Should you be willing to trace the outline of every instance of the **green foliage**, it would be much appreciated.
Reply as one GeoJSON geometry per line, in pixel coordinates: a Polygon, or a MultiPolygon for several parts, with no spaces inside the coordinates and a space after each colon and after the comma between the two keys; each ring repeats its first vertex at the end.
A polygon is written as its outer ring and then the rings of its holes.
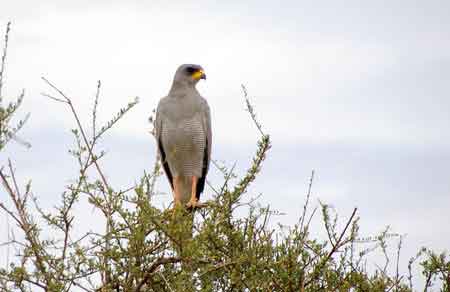
{"type": "MultiPolygon", "coordinates": [[[[31,192],[30,183],[22,188],[17,182],[11,160],[6,170],[0,169],[0,177],[13,208],[9,209],[0,201],[0,207],[13,219],[23,236],[22,241],[14,238],[4,244],[14,246],[19,252],[9,266],[0,269],[0,291],[309,291],[413,291],[411,271],[407,280],[398,274],[398,260],[401,247],[401,237],[398,245],[397,274],[388,275],[387,239],[394,236],[387,229],[378,236],[362,239],[358,237],[357,208],[343,222],[328,204],[320,204],[323,225],[327,235],[326,239],[313,238],[309,231],[311,221],[317,210],[309,206],[314,173],[312,173],[304,207],[298,223],[291,227],[273,226],[271,219],[278,213],[269,206],[259,206],[257,198],[248,198],[248,189],[257,177],[271,145],[270,137],[262,130],[244,87],[244,95],[249,113],[261,135],[256,146],[256,151],[245,175],[240,178],[234,171],[234,167],[228,168],[215,164],[223,174],[223,184],[211,187],[215,197],[193,213],[182,208],[168,209],[157,208],[153,203],[155,192],[155,181],[160,175],[160,166],[157,162],[151,174],[145,173],[134,188],[122,190],[113,188],[104,174],[101,162],[105,152],[97,149],[98,140],[113,127],[137,104],[137,99],[126,106],[104,126],[98,129],[96,120],[100,88],[99,81],[93,107],[90,134],[82,125],[72,100],[46,78],[42,79],[56,92],[57,96],[45,95],[65,106],[71,113],[78,126],[72,131],[75,141],[74,149],[69,150],[79,168],[79,176],[63,191],[58,205],[50,213],[42,210],[31,192]],[[101,214],[99,219],[105,222],[104,233],[87,232],[78,238],[74,234],[74,207],[85,199],[101,214]],[[377,247],[386,255],[386,266],[368,274],[366,264],[367,257],[377,247]],[[367,243],[375,243],[375,247],[362,250],[358,247],[367,243]],[[44,236],[42,230],[54,230],[51,237],[44,236]],[[42,224],[38,225],[33,210],[36,210],[42,224]]],[[[436,254],[424,248],[410,261],[409,268],[420,258],[426,285],[424,290],[428,291],[433,283],[442,285],[441,291],[449,291],[450,263],[446,254],[436,254]]],[[[6,126],[21,103],[21,97],[0,119],[2,127],[2,147],[7,143],[11,129],[6,126]]]]}
{"type": "Polygon", "coordinates": [[[0,69],[0,152],[8,142],[13,139],[29,147],[29,143],[21,141],[20,139],[16,137],[16,133],[23,127],[29,116],[30,115],[26,115],[26,117],[18,121],[13,125],[12,124],[11,120],[14,115],[22,104],[25,93],[24,89],[19,95],[18,98],[14,101],[4,104],[4,98],[3,93],[5,76],[5,72],[7,52],[9,39],[9,35],[11,23],[9,22],[6,27],[6,31],[4,39],[3,53],[1,58],[0,69]]]}

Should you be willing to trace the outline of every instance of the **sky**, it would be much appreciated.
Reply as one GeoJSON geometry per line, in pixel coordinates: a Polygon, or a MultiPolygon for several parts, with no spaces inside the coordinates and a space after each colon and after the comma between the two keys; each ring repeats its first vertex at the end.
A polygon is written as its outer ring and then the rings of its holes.
{"type": "MultiPolygon", "coordinates": [[[[102,81],[99,120],[105,123],[121,107],[138,96],[141,101],[101,143],[108,154],[102,162],[108,176],[118,189],[133,185],[144,170],[152,169],[156,151],[148,120],[159,99],[167,94],[176,68],[183,63],[197,63],[203,65],[208,79],[197,87],[211,106],[213,131],[213,158],[231,165],[236,162],[238,172],[243,174],[254,152],[258,134],[245,109],[240,85],[245,83],[264,130],[271,135],[273,145],[260,176],[251,190],[251,195],[262,193],[261,202],[287,214],[273,219],[287,225],[295,224],[303,205],[311,169],[316,170],[312,199],[315,206],[319,200],[333,205],[344,221],[357,206],[363,236],[375,235],[389,225],[394,233],[406,234],[402,256],[405,269],[408,260],[422,245],[440,251],[450,247],[450,211],[450,182],[448,168],[450,164],[450,17],[450,1],[344,1],[254,1],[39,1],[3,0],[0,4],[0,27],[4,28],[9,20],[13,21],[7,67],[5,96],[12,99],[25,87],[26,95],[21,114],[31,113],[30,120],[19,136],[33,145],[30,149],[13,142],[0,155],[1,166],[11,157],[22,182],[32,179],[34,193],[45,207],[53,207],[64,187],[76,174],[76,164],[66,151],[74,144],[69,130],[76,125],[68,111],[61,105],[41,95],[52,90],[40,79],[43,75],[66,92],[73,100],[83,120],[89,120],[97,79],[102,81]]],[[[213,183],[220,183],[220,174],[212,168],[209,179],[213,183]]],[[[171,194],[157,198],[157,204],[170,204],[171,194]]],[[[167,182],[161,177],[157,186],[164,192],[168,192],[167,182]]],[[[81,218],[79,228],[90,226],[91,221],[81,218]]],[[[0,219],[0,229],[6,230],[6,219],[0,219]]],[[[203,195],[205,200],[212,196],[211,190],[203,195]]],[[[317,234],[324,230],[317,224],[317,234]]]]}

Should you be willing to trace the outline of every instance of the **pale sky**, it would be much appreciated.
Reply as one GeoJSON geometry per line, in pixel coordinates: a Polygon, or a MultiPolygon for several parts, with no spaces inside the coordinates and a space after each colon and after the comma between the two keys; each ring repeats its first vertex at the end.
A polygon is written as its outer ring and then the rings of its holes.
{"type": "MultiPolygon", "coordinates": [[[[204,66],[208,79],[197,86],[211,106],[213,125],[213,157],[230,165],[236,161],[240,173],[244,171],[254,151],[257,134],[244,108],[240,84],[246,85],[265,130],[272,135],[273,144],[262,173],[252,189],[252,194],[262,193],[261,202],[288,214],[275,219],[285,224],[294,224],[304,201],[310,171],[315,168],[317,176],[314,184],[313,203],[319,200],[332,204],[344,219],[349,216],[353,207],[358,207],[361,220],[361,236],[374,235],[389,224],[395,233],[406,234],[402,260],[406,271],[407,260],[423,245],[439,251],[450,247],[450,181],[449,177],[450,147],[450,1],[325,1],[151,1],[63,1],[20,1],[3,0],[0,6],[0,26],[3,32],[8,20],[13,21],[6,80],[6,97],[15,97],[22,87],[27,90],[22,113],[31,112],[30,121],[19,135],[33,145],[30,150],[12,142],[0,157],[1,166],[9,156],[15,162],[18,176],[24,181],[32,178],[34,192],[44,206],[49,207],[56,203],[63,188],[76,174],[75,164],[66,151],[73,143],[70,130],[75,124],[62,105],[41,96],[40,92],[51,92],[39,77],[46,76],[72,97],[83,117],[88,119],[97,79],[103,83],[99,117],[104,122],[121,106],[138,96],[141,102],[102,143],[108,154],[103,162],[107,175],[116,187],[124,188],[134,183],[145,169],[151,169],[155,156],[155,143],[148,134],[148,117],[160,98],[167,94],[175,70],[181,63],[197,63],[204,66]]],[[[167,183],[163,177],[157,186],[167,192],[167,183]]],[[[160,196],[160,203],[169,204],[171,195],[160,196]]],[[[219,183],[218,174],[212,170],[209,180],[219,183]]],[[[7,229],[0,219],[0,233],[7,229]]],[[[87,218],[78,226],[90,226],[87,218]]],[[[212,196],[207,191],[204,200],[212,196]]]]}

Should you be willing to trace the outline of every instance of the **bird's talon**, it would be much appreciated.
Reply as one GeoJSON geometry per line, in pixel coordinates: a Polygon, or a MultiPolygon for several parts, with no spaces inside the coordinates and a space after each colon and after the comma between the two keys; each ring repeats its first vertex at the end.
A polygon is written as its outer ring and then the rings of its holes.
{"type": "Polygon", "coordinates": [[[197,207],[198,205],[198,201],[196,200],[190,200],[186,205],[187,208],[190,209],[192,208],[193,209],[197,207]]]}

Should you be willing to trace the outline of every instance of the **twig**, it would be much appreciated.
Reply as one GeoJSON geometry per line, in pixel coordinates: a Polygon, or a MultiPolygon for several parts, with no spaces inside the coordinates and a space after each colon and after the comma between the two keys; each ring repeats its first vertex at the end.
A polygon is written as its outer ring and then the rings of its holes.
{"type": "MultiPolygon", "coordinates": [[[[10,227],[9,218],[8,214],[6,214],[6,218],[7,238],[8,242],[12,242],[11,237],[10,227]]],[[[6,256],[6,264],[7,270],[9,270],[10,262],[10,246],[8,243],[7,247],[6,256]]]]}
{"type": "Polygon", "coordinates": [[[401,236],[400,235],[398,246],[397,252],[396,265],[396,277],[395,275],[396,283],[397,283],[396,286],[397,286],[400,280],[399,277],[399,269],[400,255],[402,244],[403,237],[401,236]]]}
{"type": "Polygon", "coordinates": [[[248,92],[245,86],[246,85],[241,84],[241,87],[243,91],[245,100],[246,102],[247,109],[249,112],[252,119],[258,130],[261,134],[262,136],[266,136],[263,131],[261,125],[257,120],[256,114],[253,107],[250,102],[248,95],[248,92]]]}
{"type": "Polygon", "coordinates": [[[316,280],[319,275],[320,270],[322,269],[324,265],[328,262],[331,257],[337,250],[341,245],[342,238],[343,238],[349,226],[357,212],[357,208],[354,208],[352,214],[347,222],[336,243],[332,248],[324,260],[318,266],[315,270],[316,271],[311,279],[310,279],[305,283],[304,287],[306,287],[311,283],[316,280]]]}
{"type": "MultiPolygon", "coordinates": [[[[9,195],[13,202],[18,213],[18,217],[11,216],[16,220],[23,231],[27,240],[30,244],[30,247],[36,261],[35,262],[36,267],[43,275],[47,284],[51,282],[54,276],[48,273],[44,263],[47,256],[36,234],[34,235],[35,229],[32,223],[29,215],[26,211],[25,206],[25,200],[20,198],[18,194],[14,192],[8,181],[0,168],[0,177],[9,195]]],[[[0,207],[5,210],[9,210],[4,207],[0,202],[0,207]]],[[[12,167],[9,170],[13,172],[12,167]]],[[[8,214],[12,215],[12,211],[8,214]]],[[[13,173],[11,174],[13,177],[13,173]]]]}
{"type": "Polygon", "coordinates": [[[101,81],[99,80],[98,79],[96,92],[95,96],[93,109],[92,114],[92,133],[93,141],[96,136],[96,127],[97,111],[99,96],[100,95],[101,81]]]}
{"type": "Polygon", "coordinates": [[[306,199],[301,218],[300,223],[300,231],[303,231],[304,220],[306,215],[307,208],[308,206],[311,193],[312,186],[314,178],[315,171],[313,170],[312,169],[311,173],[306,199]]]}
{"type": "MultiPolygon", "coordinates": [[[[0,202],[0,208],[4,210],[7,214],[13,218],[19,226],[19,227],[21,226],[21,222],[20,221],[12,211],[7,208],[4,204],[0,202]]],[[[5,186],[6,186],[4,182],[4,178],[2,173],[0,173],[1,179],[2,177],[2,181],[4,185],[5,186]]]]}
{"type": "Polygon", "coordinates": [[[182,261],[182,258],[178,257],[169,257],[167,258],[158,258],[149,268],[146,272],[146,273],[144,277],[139,283],[136,287],[135,292],[139,292],[143,286],[150,278],[155,271],[162,265],[170,263],[177,263],[182,261]]]}
{"type": "Polygon", "coordinates": [[[228,186],[228,183],[231,178],[233,175],[234,170],[236,166],[236,162],[235,162],[232,167],[226,175],[225,178],[224,182],[221,188],[219,193],[222,195],[223,195],[224,191],[228,186]]]}
{"type": "Polygon", "coordinates": [[[55,101],[63,103],[67,103],[67,101],[65,100],[60,99],[53,96],[49,94],[45,93],[41,93],[41,95],[51,99],[55,101]]]}
{"type": "Polygon", "coordinates": [[[10,159],[8,159],[8,165],[11,176],[12,181],[15,189],[15,193],[18,198],[22,198],[22,200],[21,204],[24,205],[25,205],[27,198],[27,196],[22,196],[19,189],[16,178],[15,177],[15,173],[13,169],[12,164],[10,159]]]}
{"type": "Polygon", "coordinates": [[[2,92],[3,84],[4,72],[5,68],[6,60],[8,45],[9,35],[11,23],[11,21],[10,20],[7,24],[6,30],[4,38],[4,42],[3,53],[1,58],[0,73],[0,105],[2,101],[2,92]]]}
{"type": "Polygon", "coordinates": [[[103,185],[104,183],[105,190],[109,193],[111,189],[107,181],[105,176],[100,168],[100,167],[94,156],[92,147],[88,140],[80,121],[77,113],[74,107],[70,98],[69,98],[59,89],[44,77],[41,77],[47,84],[61,95],[69,106],[76,121],[79,129],[81,133],[85,144],[89,152],[90,157],[92,157],[95,166],[101,178],[103,185]]]}
{"type": "MultiPolygon", "coordinates": [[[[66,95],[58,88],[48,80],[44,77],[41,77],[47,84],[62,96],[69,106],[78,126],[79,129],[86,147],[88,149],[89,155],[87,162],[90,156],[97,171],[100,176],[103,186],[108,196],[111,196],[112,189],[107,181],[105,176],[102,171],[95,156],[93,152],[93,148],[96,137],[91,145],[88,140],[83,127],[81,123],[77,113],[70,98],[66,95]]],[[[106,234],[109,234],[110,232],[112,221],[112,213],[111,206],[107,205],[107,209],[105,213],[106,217],[106,234]]],[[[105,264],[104,262],[105,269],[104,282],[108,283],[110,279],[109,271],[108,266],[108,260],[105,256],[105,264]]],[[[107,237],[106,242],[106,249],[109,250],[109,237],[107,237]]]]}
{"type": "Polygon", "coordinates": [[[206,180],[206,184],[211,188],[216,195],[220,195],[220,194],[208,180],[206,180]]]}

